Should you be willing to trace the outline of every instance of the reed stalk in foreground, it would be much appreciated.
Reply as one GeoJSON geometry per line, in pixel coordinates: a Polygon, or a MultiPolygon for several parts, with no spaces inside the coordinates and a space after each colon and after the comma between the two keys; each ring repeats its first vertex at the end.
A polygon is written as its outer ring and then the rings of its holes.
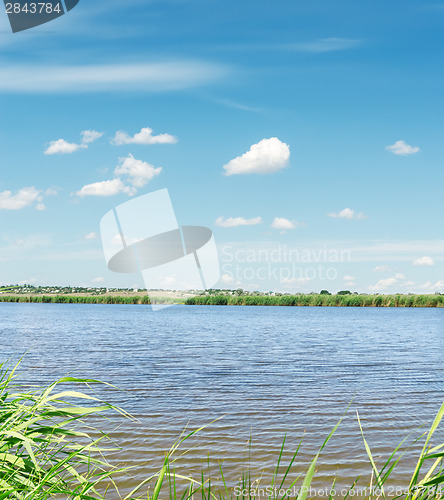
{"type": "MultiPolygon", "coordinates": [[[[166,454],[162,465],[157,472],[144,480],[127,495],[121,496],[113,477],[130,471],[131,467],[121,468],[110,465],[104,456],[110,449],[106,434],[94,439],[85,431],[88,416],[100,414],[110,410],[133,418],[121,410],[77,390],[59,390],[60,384],[88,386],[98,381],[66,377],[44,389],[25,390],[13,384],[15,368],[7,371],[0,363],[0,499],[13,498],[21,500],[66,499],[88,499],[122,498],[126,500],[144,498],[151,500],[165,499],[176,500],[247,500],[263,498],[270,500],[304,500],[317,496],[312,487],[320,455],[338,427],[339,421],[326,439],[304,474],[294,474],[294,464],[300,449],[300,444],[292,455],[287,465],[282,465],[285,443],[284,439],[266,496],[260,492],[265,490],[258,480],[253,480],[249,466],[242,474],[238,484],[234,488],[228,487],[221,464],[217,476],[213,478],[209,467],[197,478],[191,478],[187,471],[175,470],[179,445],[204,428],[183,433],[166,454]],[[83,401],[83,406],[74,403],[83,401]]],[[[441,499],[444,495],[441,491],[444,481],[443,463],[444,455],[444,444],[434,446],[430,443],[444,416],[444,403],[440,409],[428,433],[421,436],[426,439],[409,483],[397,496],[387,493],[385,486],[406,450],[400,454],[403,441],[380,468],[376,464],[361,427],[364,445],[369,458],[372,483],[359,492],[359,498],[371,499],[402,498],[410,500],[441,499]]],[[[347,499],[357,495],[354,486],[356,482],[345,492],[335,491],[334,481],[328,499],[338,498],[347,499]]]]}

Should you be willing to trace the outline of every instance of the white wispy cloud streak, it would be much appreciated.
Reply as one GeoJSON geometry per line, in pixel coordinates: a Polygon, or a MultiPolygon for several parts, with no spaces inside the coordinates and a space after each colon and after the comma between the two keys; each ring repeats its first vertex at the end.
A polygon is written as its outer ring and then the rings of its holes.
{"type": "Polygon", "coordinates": [[[53,92],[68,93],[107,91],[134,91],[149,92],[170,91],[196,87],[227,77],[231,71],[228,67],[216,64],[192,60],[188,61],[181,60],[128,64],[114,64],[66,66],[18,65],[1,65],[0,70],[0,92],[7,93],[49,93],[53,92]]]}
{"type": "Polygon", "coordinates": [[[352,39],[333,37],[325,38],[312,41],[296,43],[280,46],[284,49],[312,53],[322,53],[346,50],[353,49],[360,45],[362,41],[358,39],[352,39]]]}

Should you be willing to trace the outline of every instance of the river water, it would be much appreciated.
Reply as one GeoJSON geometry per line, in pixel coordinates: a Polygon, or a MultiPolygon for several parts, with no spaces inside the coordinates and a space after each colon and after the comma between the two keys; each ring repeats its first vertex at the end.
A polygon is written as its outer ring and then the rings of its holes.
{"type": "MultiPolygon", "coordinates": [[[[430,309],[176,306],[155,312],[146,306],[122,305],[32,304],[2,304],[0,308],[0,359],[16,361],[25,354],[19,373],[24,383],[44,384],[66,375],[99,379],[119,388],[95,387],[96,394],[130,412],[139,422],[124,421],[117,416],[98,423],[123,448],[111,458],[136,466],[135,480],[121,479],[123,491],[161,466],[164,454],[187,425],[192,429],[220,418],[183,445],[184,450],[192,448],[177,464],[178,472],[198,474],[209,453],[217,476],[218,461],[222,461],[229,488],[233,487],[249,460],[253,480],[262,476],[261,484],[268,486],[283,439],[287,435],[285,463],[303,436],[303,443],[290,475],[293,480],[298,471],[304,471],[327,435],[352,403],[338,430],[321,455],[315,483],[318,488],[329,486],[334,476],[339,486],[349,486],[359,475],[362,488],[368,484],[370,468],[360,433],[356,413],[360,415],[366,438],[378,463],[382,463],[398,443],[410,433],[415,438],[429,426],[444,399],[444,309],[430,309]]],[[[399,464],[392,477],[393,485],[407,486],[417,450],[415,446],[399,464]]]]}

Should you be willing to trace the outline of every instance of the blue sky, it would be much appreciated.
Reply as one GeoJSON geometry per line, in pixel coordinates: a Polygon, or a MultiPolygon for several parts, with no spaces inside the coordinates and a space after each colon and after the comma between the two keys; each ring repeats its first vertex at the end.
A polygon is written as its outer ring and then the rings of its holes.
{"type": "Polygon", "coordinates": [[[102,253],[98,227],[105,212],[137,195],[168,187],[180,223],[212,227],[220,251],[223,287],[266,290],[307,291],[352,289],[361,292],[444,292],[444,237],[442,233],[444,66],[444,2],[402,1],[385,2],[319,1],[146,1],[82,0],[69,14],[33,30],[12,35],[5,12],[0,12],[0,221],[0,282],[5,284],[23,282],[66,285],[143,286],[137,276],[116,275],[107,269],[102,253]],[[311,262],[272,262],[278,273],[263,278],[263,253],[277,250],[309,255],[311,262]],[[335,263],[314,257],[324,250],[349,257],[335,263]],[[81,131],[97,131],[104,135],[82,145],[81,131]],[[142,169],[146,177],[125,176],[118,167],[125,163],[128,172],[142,169]],[[126,131],[124,144],[112,144],[117,131],[126,131]],[[148,128],[153,132],[138,141],[133,136],[148,128]],[[110,195],[104,197],[105,181],[114,181],[110,195]],[[324,278],[319,264],[330,270],[329,278],[324,278]],[[234,163],[238,171],[226,176],[234,163]],[[242,262],[249,251],[251,263],[242,262]],[[93,189],[103,196],[87,195],[93,189]],[[162,143],[158,134],[168,134],[162,143]]]}

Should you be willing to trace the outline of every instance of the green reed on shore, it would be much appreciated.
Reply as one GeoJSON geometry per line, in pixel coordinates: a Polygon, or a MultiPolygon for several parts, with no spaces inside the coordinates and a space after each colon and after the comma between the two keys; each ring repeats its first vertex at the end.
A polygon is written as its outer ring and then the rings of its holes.
{"type": "Polygon", "coordinates": [[[186,305],[229,305],[252,306],[315,306],[338,307],[444,307],[444,295],[416,295],[412,294],[406,295],[399,294],[395,295],[369,295],[359,294],[337,295],[318,294],[278,295],[233,295],[222,294],[218,295],[200,295],[187,299],[186,305]]]}
{"type": "Polygon", "coordinates": [[[163,304],[210,305],[267,306],[306,306],[331,307],[444,307],[444,295],[437,294],[423,295],[410,294],[380,295],[353,294],[343,295],[309,294],[301,294],[291,295],[287,294],[277,295],[252,294],[235,295],[225,293],[221,294],[211,294],[199,295],[187,299],[170,297],[159,297],[144,295],[132,295],[128,296],[106,295],[14,295],[10,294],[0,295],[0,302],[25,303],[115,304],[134,304],[138,305],[163,304]]]}
{"type": "Polygon", "coordinates": [[[146,305],[159,303],[164,304],[175,304],[185,302],[181,299],[177,299],[169,297],[149,297],[148,295],[138,296],[92,295],[0,295],[0,302],[11,303],[32,303],[83,304],[131,304],[146,305]]]}

